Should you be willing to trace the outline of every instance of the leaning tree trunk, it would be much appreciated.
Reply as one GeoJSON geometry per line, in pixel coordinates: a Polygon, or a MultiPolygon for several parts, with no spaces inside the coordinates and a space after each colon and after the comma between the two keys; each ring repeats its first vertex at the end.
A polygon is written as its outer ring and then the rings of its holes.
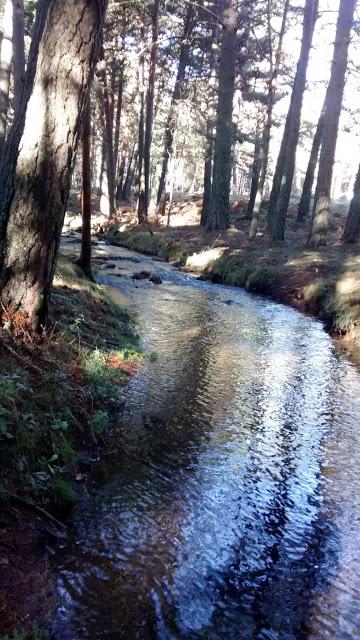
{"type": "Polygon", "coordinates": [[[272,189],[269,205],[269,228],[272,241],[284,241],[286,215],[288,209],[295,168],[296,154],[299,137],[303,97],[306,85],[306,77],[315,24],[318,16],[318,10],[319,0],[306,0],[304,11],[303,31],[301,49],[292,93],[291,100],[282,143],[272,189]]]}
{"type": "Polygon", "coordinates": [[[355,9],[357,4],[356,0],[341,0],[338,18],[330,80],[327,92],[322,146],[321,150],[312,224],[309,240],[309,244],[315,247],[326,244],[326,239],[331,197],[331,188],[339,123],[345,86],[349,44],[355,9]]]}
{"type": "Polygon", "coordinates": [[[4,150],[9,102],[10,77],[13,47],[13,0],[6,0],[3,19],[3,33],[0,60],[0,157],[2,157],[4,150]]]}
{"type": "Polygon", "coordinates": [[[33,89],[28,105],[24,130],[20,145],[16,171],[15,187],[9,208],[5,251],[2,259],[0,280],[2,303],[4,307],[21,313],[35,329],[39,330],[46,320],[50,292],[70,186],[74,156],[78,143],[81,120],[88,96],[89,86],[96,60],[106,6],[106,0],[51,0],[40,46],[33,89]]]}
{"type": "Polygon", "coordinates": [[[347,218],[343,235],[343,243],[349,244],[358,242],[360,235],[360,165],[358,171],[355,182],[353,197],[350,206],[347,218]]]}
{"type": "Polygon", "coordinates": [[[313,141],[308,164],[303,186],[302,194],[298,208],[297,218],[297,222],[301,223],[308,218],[310,210],[312,191],[315,175],[322,139],[326,100],[319,118],[313,141]]]}
{"type": "Polygon", "coordinates": [[[14,113],[17,114],[20,107],[24,89],[25,71],[25,55],[24,32],[24,0],[13,0],[13,87],[14,97],[13,101],[14,113]]]}
{"type": "Polygon", "coordinates": [[[214,151],[213,174],[210,217],[207,222],[207,228],[211,230],[220,229],[227,229],[230,225],[230,190],[231,168],[232,126],[233,98],[234,94],[236,64],[238,43],[237,32],[237,14],[234,0],[224,0],[222,7],[222,19],[223,29],[218,74],[219,80],[217,114],[216,119],[216,133],[214,151]]]}
{"type": "Polygon", "coordinates": [[[89,97],[84,113],[82,128],[82,191],[81,196],[82,218],[82,229],[81,252],[78,264],[88,278],[92,280],[91,259],[91,102],[89,97]]]}

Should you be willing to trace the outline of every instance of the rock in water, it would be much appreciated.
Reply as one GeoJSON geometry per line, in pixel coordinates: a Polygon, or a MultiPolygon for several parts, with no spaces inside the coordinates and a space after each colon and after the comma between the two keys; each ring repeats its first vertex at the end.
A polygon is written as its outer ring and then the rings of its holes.
{"type": "Polygon", "coordinates": [[[154,284],[158,285],[162,284],[162,280],[161,279],[158,275],[154,274],[150,274],[152,275],[149,278],[150,282],[152,282],[154,284]]]}

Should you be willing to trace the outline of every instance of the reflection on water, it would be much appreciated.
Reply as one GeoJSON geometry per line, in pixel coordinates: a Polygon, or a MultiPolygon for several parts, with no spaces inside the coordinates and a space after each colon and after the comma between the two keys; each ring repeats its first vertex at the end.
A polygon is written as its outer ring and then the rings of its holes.
{"type": "Polygon", "coordinates": [[[122,293],[131,294],[140,313],[145,347],[158,352],[158,362],[148,364],[130,383],[118,455],[102,463],[92,474],[88,495],[74,515],[74,539],[59,553],[57,578],[61,602],[54,625],[53,639],[234,639],[353,639],[360,638],[360,432],[359,428],[360,378],[355,368],[336,353],[321,324],[294,311],[232,289],[197,283],[166,271],[168,283],[158,287],[121,280],[122,293]],[[224,304],[230,296],[233,304],[224,304]]]}

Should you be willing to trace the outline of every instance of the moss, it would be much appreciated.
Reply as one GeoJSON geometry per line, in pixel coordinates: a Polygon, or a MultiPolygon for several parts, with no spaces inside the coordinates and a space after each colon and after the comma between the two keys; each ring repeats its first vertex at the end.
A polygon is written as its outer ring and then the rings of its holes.
{"type": "Polygon", "coordinates": [[[133,232],[120,232],[118,225],[110,225],[105,232],[105,238],[111,243],[117,246],[121,246],[130,250],[149,255],[161,257],[168,262],[178,262],[185,265],[187,256],[182,244],[172,239],[168,239],[162,234],[155,233],[152,235],[148,232],[139,231],[133,232]]]}

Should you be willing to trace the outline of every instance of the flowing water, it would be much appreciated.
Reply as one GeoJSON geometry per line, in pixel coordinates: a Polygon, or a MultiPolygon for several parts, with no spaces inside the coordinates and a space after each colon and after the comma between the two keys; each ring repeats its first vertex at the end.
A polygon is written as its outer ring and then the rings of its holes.
{"type": "MultiPolygon", "coordinates": [[[[352,640],[360,638],[360,380],[358,370],[337,351],[321,323],[286,307],[233,288],[203,283],[154,261],[152,265],[165,281],[160,286],[113,276],[107,280],[131,298],[140,317],[141,338],[145,350],[158,353],[157,362],[148,362],[129,383],[118,452],[93,467],[85,496],[74,514],[72,536],[57,558],[57,580],[60,603],[53,629],[53,640],[137,639],[146,640],[319,639],[352,640]]],[[[122,265],[134,272],[144,267],[124,250],[122,265]]]]}

